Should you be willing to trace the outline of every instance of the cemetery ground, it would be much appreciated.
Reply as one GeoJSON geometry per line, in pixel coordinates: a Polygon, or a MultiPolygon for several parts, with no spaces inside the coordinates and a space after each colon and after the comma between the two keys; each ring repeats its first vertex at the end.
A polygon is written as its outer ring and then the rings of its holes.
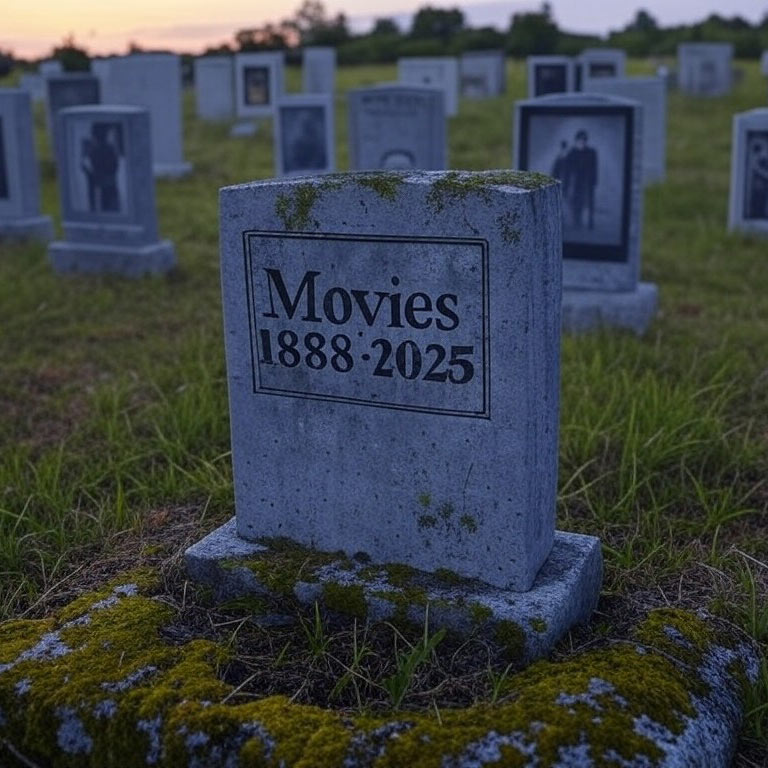
{"type": "MultiPolygon", "coordinates": [[[[460,640],[416,626],[367,626],[362,617],[343,619],[247,599],[216,606],[208,593],[186,580],[181,559],[184,549],[234,514],[218,265],[217,188],[273,175],[271,128],[263,123],[254,139],[229,139],[228,126],[198,123],[188,93],[185,108],[185,154],[196,170],[186,179],[157,183],[160,232],[176,244],[180,266],[167,277],[134,281],[102,278],[62,279],[51,273],[43,245],[0,246],[0,619],[35,619],[49,615],[90,591],[133,580],[158,596],[171,621],[162,631],[172,645],[203,637],[221,644],[215,672],[230,686],[217,699],[242,704],[280,693],[295,703],[334,707],[354,716],[418,709],[437,723],[451,722],[451,709],[484,702],[496,707],[516,696],[514,638],[460,640]]],[[[552,660],[564,663],[583,651],[619,652],[652,609],[708,610],[733,639],[751,638],[768,651],[768,275],[765,240],[726,233],[732,114],[765,103],[765,83],[755,63],[743,64],[747,75],[730,96],[712,101],[669,94],[668,181],[646,191],[642,276],[659,284],[662,310],[645,338],[610,331],[563,339],[558,528],[600,537],[606,566],[601,602],[590,624],[572,631],[557,647],[552,660]]],[[[510,167],[512,103],[525,96],[523,63],[509,63],[509,92],[501,99],[465,102],[449,129],[449,166],[460,170],[510,167]]],[[[764,661],[749,698],[736,766],[768,765],[768,664],[764,661]]],[[[338,163],[347,163],[345,89],[394,79],[394,67],[340,69],[337,99],[338,163]]],[[[36,114],[43,169],[43,211],[58,214],[51,150],[45,145],[43,113],[36,114]]],[[[288,586],[306,564],[307,553],[286,548],[284,577],[288,586]]],[[[419,600],[406,569],[391,569],[410,598],[419,600]]],[[[632,74],[650,73],[650,63],[630,62],[632,74]]],[[[190,678],[200,675],[200,661],[190,660],[190,678]]],[[[341,605],[354,617],[358,605],[341,605]]]]}

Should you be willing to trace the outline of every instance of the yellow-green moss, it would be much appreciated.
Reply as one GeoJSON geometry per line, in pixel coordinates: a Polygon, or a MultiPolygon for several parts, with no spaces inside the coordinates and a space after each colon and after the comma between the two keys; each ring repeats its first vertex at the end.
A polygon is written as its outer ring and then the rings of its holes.
{"type": "Polygon", "coordinates": [[[492,617],[493,613],[491,609],[486,606],[479,603],[471,603],[469,606],[470,614],[475,625],[479,625],[483,624],[492,617]]]}
{"type": "Polygon", "coordinates": [[[515,622],[508,620],[502,620],[497,623],[494,632],[494,638],[497,643],[502,646],[510,659],[518,661],[522,660],[525,654],[526,646],[526,636],[524,630],[515,622]]]}
{"type": "Polygon", "coordinates": [[[466,579],[454,571],[446,568],[439,568],[434,573],[435,578],[443,584],[449,586],[457,586],[467,581],[466,579]]]}
{"type": "Polygon", "coordinates": [[[404,182],[405,173],[381,172],[371,172],[369,173],[359,173],[354,175],[355,182],[359,185],[372,190],[381,198],[390,202],[394,202],[401,187],[404,182]]]}
{"type": "Polygon", "coordinates": [[[363,619],[367,616],[367,604],[363,587],[359,585],[345,585],[328,581],[323,588],[323,600],[326,607],[331,610],[346,615],[363,619]]]}
{"type": "Polygon", "coordinates": [[[546,632],[548,627],[547,622],[543,618],[539,617],[534,617],[529,620],[529,624],[534,631],[538,633],[542,633],[546,632]]]}

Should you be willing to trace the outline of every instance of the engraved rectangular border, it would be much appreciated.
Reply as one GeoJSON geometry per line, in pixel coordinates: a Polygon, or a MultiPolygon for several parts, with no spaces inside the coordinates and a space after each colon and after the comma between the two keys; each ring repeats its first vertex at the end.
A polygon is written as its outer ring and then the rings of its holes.
{"type": "Polygon", "coordinates": [[[490,328],[489,245],[487,240],[480,238],[454,238],[352,234],[271,231],[261,230],[247,230],[242,233],[243,240],[244,270],[250,344],[253,393],[361,405],[369,407],[490,420],[490,328]],[[260,358],[254,312],[253,262],[250,243],[257,238],[271,238],[365,242],[385,242],[469,245],[480,249],[483,320],[482,325],[482,377],[483,406],[481,411],[471,411],[408,405],[384,402],[376,403],[360,398],[314,394],[300,391],[266,387],[261,384],[260,358]]]}

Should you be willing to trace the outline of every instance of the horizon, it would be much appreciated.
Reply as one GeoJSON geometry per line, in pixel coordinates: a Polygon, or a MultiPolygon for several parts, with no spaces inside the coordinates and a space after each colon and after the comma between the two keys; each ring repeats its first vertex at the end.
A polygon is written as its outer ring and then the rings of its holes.
{"type": "MultiPolygon", "coordinates": [[[[294,14],[301,4],[300,0],[286,13],[281,0],[262,0],[257,19],[247,0],[220,0],[216,18],[228,13],[228,21],[211,23],[204,19],[209,12],[202,0],[165,0],[160,8],[150,0],[134,0],[129,7],[106,7],[91,0],[39,0],[34,18],[15,17],[5,22],[0,37],[0,47],[23,59],[43,59],[69,35],[92,56],[125,53],[132,42],[146,49],[165,49],[180,53],[199,54],[208,48],[226,44],[233,45],[236,30],[278,21],[294,14]],[[80,18],[91,13],[88,20],[72,24],[72,17],[80,18]]],[[[662,26],[696,23],[715,13],[729,17],[741,16],[751,23],[758,23],[768,11],[762,0],[733,0],[725,13],[715,0],[704,3],[699,0],[616,0],[607,8],[603,0],[582,0],[577,7],[573,0],[552,0],[553,18],[563,31],[605,37],[610,31],[626,27],[641,8],[649,11],[662,26]]],[[[491,26],[506,30],[514,13],[539,10],[541,3],[517,0],[463,3],[443,0],[393,0],[384,11],[382,0],[363,0],[354,4],[348,0],[335,0],[326,4],[330,16],[343,11],[348,17],[350,29],[356,34],[366,33],[376,18],[391,18],[406,30],[414,12],[425,5],[444,8],[459,7],[464,13],[467,24],[472,27],[491,26]]]]}

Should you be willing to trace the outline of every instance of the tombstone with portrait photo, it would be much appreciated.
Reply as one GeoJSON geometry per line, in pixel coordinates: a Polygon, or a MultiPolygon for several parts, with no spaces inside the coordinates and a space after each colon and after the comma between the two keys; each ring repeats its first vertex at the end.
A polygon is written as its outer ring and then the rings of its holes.
{"type": "Polygon", "coordinates": [[[61,273],[115,273],[133,277],[167,271],[175,265],[175,251],[170,241],[159,239],[155,203],[155,186],[152,163],[149,111],[144,108],[127,106],[96,106],[64,109],[57,116],[57,154],[64,240],[49,244],[49,256],[55,271],[61,273]]]}
{"type": "Polygon", "coordinates": [[[275,171],[277,177],[311,175],[335,172],[335,147],[333,101],[333,94],[302,94],[282,97],[276,106],[274,136],[275,171]]]}
{"type": "Polygon", "coordinates": [[[514,155],[516,168],[549,174],[560,181],[563,201],[563,327],[567,330],[580,330],[602,325],[629,328],[639,334],[644,332],[656,311],[658,290],[655,284],[640,282],[642,207],[642,108],[639,102],[594,94],[551,95],[517,103],[515,109],[514,155]]]}
{"type": "Polygon", "coordinates": [[[575,90],[575,72],[574,61],[568,56],[528,56],[526,61],[527,65],[528,98],[534,98],[557,93],[565,93],[575,90]]]}
{"type": "Polygon", "coordinates": [[[745,232],[768,236],[768,108],[760,108],[735,115],[733,119],[732,143],[731,178],[728,230],[745,232]]]}
{"type": "Polygon", "coordinates": [[[269,52],[267,53],[240,53],[235,56],[235,110],[239,118],[255,118],[270,117],[274,114],[276,103],[284,93],[284,52],[269,52]]]}
{"type": "Polygon", "coordinates": [[[0,241],[32,239],[48,241],[53,237],[53,225],[50,217],[40,213],[40,182],[34,140],[34,128],[31,98],[28,93],[19,89],[0,89],[0,241]]]}
{"type": "Polygon", "coordinates": [[[443,92],[440,90],[406,86],[395,83],[353,90],[348,93],[350,164],[351,170],[444,170],[447,166],[447,131],[443,92]]]}

